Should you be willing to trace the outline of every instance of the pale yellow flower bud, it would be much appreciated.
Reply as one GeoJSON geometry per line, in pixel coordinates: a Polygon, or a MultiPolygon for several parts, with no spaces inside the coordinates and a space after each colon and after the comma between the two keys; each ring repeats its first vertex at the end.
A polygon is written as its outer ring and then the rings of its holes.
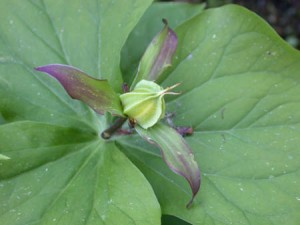
{"type": "Polygon", "coordinates": [[[179,94],[172,92],[167,92],[180,84],[177,84],[171,87],[164,89],[160,86],[152,81],[142,80],[138,82],[133,91],[123,94],[120,97],[124,110],[124,114],[125,114],[131,119],[132,119],[142,127],[146,129],[154,125],[164,116],[165,112],[165,102],[163,98],[165,94],[179,94]]]}

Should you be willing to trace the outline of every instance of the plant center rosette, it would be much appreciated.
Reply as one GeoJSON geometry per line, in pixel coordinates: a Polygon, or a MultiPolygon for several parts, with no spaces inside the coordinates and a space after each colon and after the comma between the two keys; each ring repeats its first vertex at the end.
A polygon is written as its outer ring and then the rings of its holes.
{"type": "Polygon", "coordinates": [[[189,184],[192,191],[192,196],[187,205],[189,208],[200,187],[200,172],[191,150],[182,136],[176,129],[161,122],[161,120],[165,115],[165,95],[178,95],[179,93],[170,91],[180,84],[175,84],[171,87],[163,88],[154,81],[161,79],[164,70],[171,65],[171,60],[177,45],[177,39],[176,35],[169,27],[164,19],[165,26],[154,38],[147,48],[141,60],[129,91],[121,94],[116,93],[110,85],[108,80],[102,80],[96,79],[86,74],[80,70],[69,65],[51,64],[34,68],[37,70],[45,73],[57,79],[71,97],[82,101],[92,108],[96,113],[101,114],[108,112],[117,117],[114,124],[106,130],[102,132],[101,136],[105,139],[109,139],[115,132],[121,128],[124,122],[128,119],[132,127],[136,130],[139,135],[152,144],[154,144],[160,148],[163,159],[169,168],[175,173],[185,178],[189,184]]]}

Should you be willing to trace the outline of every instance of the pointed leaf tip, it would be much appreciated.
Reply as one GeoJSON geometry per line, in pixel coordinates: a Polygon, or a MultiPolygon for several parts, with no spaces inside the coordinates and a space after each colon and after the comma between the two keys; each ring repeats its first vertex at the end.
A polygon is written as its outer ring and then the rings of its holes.
{"type": "Polygon", "coordinates": [[[185,178],[189,184],[192,191],[192,197],[187,205],[188,209],[192,203],[194,198],[198,192],[200,187],[200,171],[197,163],[191,150],[183,138],[172,128],[168,126],[159,123],[150,128],[144,129],[137,125],[135,128],[140,135],[146,140],[152,144],[156,145],[160,148],[162,155],[163,159],[169,168],[175,173],[185,178]]]}
{"type": "Polygon", "coordinates": [[[163,19],[163,22],[166,26],[156,35],[147,48],[140,62],[137,73],[131,87],[133,88],[139,81],[143,79],[153,81],[157,81],[161,76],[165,69],[171,65],[171,60],[177,46],[177,37],[174,31],[169,28],[167,20],[163,19]]]}
{"type": "Polygon", "coordinates": [[[72,98],[77,99],[82,101],[91,107],[95,111],[100,114],[102,114],[106,111],[119,116],[123,116],[121,103],[119,97],[113,90],[109,84],[107,80],[102,80],[96,79],[86,74],[78,69],[71,66],[58,64],[51,64],[43,66],[37,67],[36,66],[35,70],[45,73],[55,78],[59,81],[66,91],[72,98]]]}

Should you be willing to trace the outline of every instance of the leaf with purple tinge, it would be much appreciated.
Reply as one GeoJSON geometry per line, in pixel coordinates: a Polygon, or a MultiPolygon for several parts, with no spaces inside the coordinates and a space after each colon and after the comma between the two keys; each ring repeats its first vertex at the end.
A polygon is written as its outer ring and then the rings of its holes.
{"type": "Polygon", "coordinates": [[[80,100],[87,104],[94,110],[101,115],[107,111],[114,115],[123,116],[121,103],[118,95],[114,91],[109,84],[107,80],[102,80],[96,79],[86,74],[78,69],[71,66],[58,64],[51,64],[34,68],[38,71],[46,73],[51,76],[57,79],[72,98],[80,100]]]}
{"type": "Polygon", "coordinates": [[[167,67],[171,66],[171,60],[177,46],[177,37],[173,30],[169,28],[166,20],[163,20],[165,27],[156,35],[147,48],[140,62],[137,73],[131,86],[132,90],[136,84],[141,80],[146,79],[144,80],[156,81],[164,71],[167,67]]]}
{"type": "Polygon", "coordinates": [[[200,187],[200,173],[197,162],[194,160],[194,156],[191,150],[181,135],[172,128],[161,123],[159,123],[150,128],[144,129],[137,125],[135,128],[140,135],[149,142],[156,145],[160,148],[162,156],[168,167],[175,173],[185,178],[188,182],[192,191],[192,199],[188,202],[187,206],[188,208],[191,204],[200,187]]]}

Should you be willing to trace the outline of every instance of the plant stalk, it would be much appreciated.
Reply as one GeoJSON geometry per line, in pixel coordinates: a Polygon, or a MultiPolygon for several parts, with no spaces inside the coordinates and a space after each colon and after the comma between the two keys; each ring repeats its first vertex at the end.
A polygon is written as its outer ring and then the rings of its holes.
{"type": "Polygon", "coordinates": [[[124,124],[127,119],[126,117],[120,117],[116,119],[112,125],[101,133],[101,137],[104,139],[110,139],[113,134],[120,128],[121,128],[123,124],[124,124]]]}

